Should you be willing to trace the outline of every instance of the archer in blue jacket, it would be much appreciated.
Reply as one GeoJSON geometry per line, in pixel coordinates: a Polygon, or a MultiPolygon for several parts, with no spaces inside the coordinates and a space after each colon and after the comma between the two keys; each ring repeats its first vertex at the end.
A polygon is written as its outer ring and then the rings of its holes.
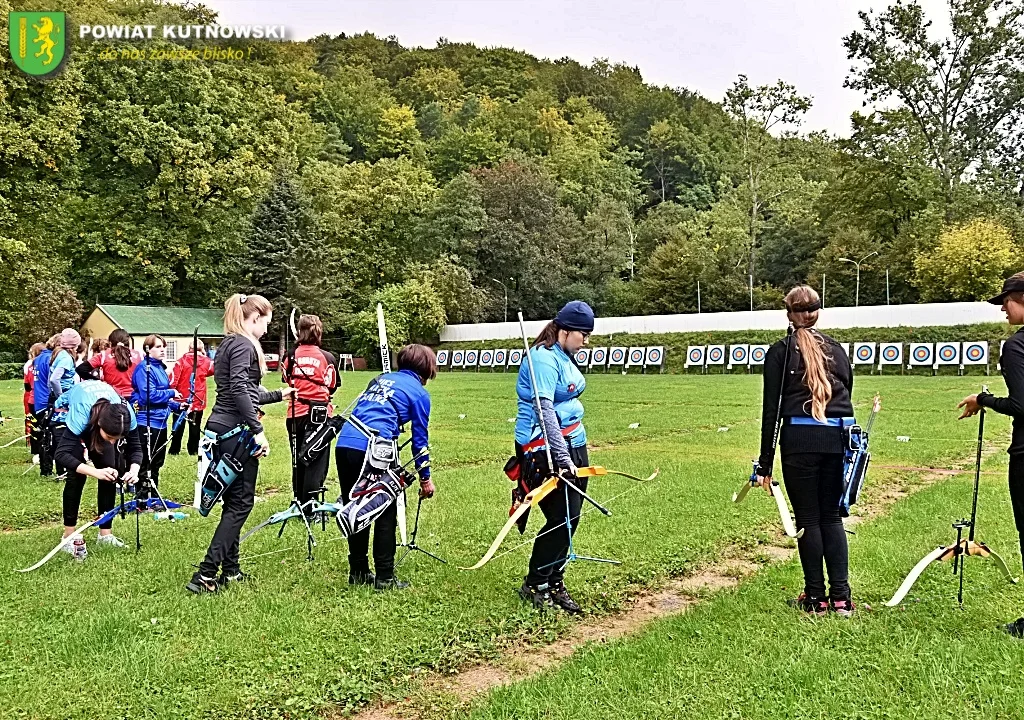
{"type": "Polygon", "coordinates": [[[160,470],[166,459],[167,427],[169,415],[180,408],[181,403],[176,400],[177,392],[172,387],[164,360],[167,345],[160,335],[148,335],[143,342],[144,359],[135,369],[132,375],[132,390],[131,401],[137,415],[139,439],[143,449],[142,479],[150,483],[152,487],[146,487],[138,494],[141,499],[158,496],[153,490],[158,487],[160,470]]]}
{"type": "MultiPolygon", "coordinates": [[[[420,480],[420,496],[430,498],[436,490],[431,478],[428,448],[428,425],[431,406],[430,396],[425,387],[427,382],[437,376],[436,354],[428,347],[414,344],[402,348],[397,357],[398,371],[377,376],[359,397],[349,417],[355,419],[345,423],[336,442],[336,456],[342,500],[347,501],[363,470],[368,444],[367,431],[388,440],[396,440],[405,424],[410,423],[415,464],[420,480]]],[[[395,535],[397,523],[397,504],[392,504],[375,522],[373,545],[375,575],[371,572],[368,559],[370,529],[349,536],[350,584],[374,584],[377,589],[405,588],[409,585],[394,577],[395,535]]]]}
{"type": "Polygon", "coordinates": [[[61,335],[57,334],[48,339],[46,347],[35,360],[33,364],[34,377],[33,382],[33,411],[42,441],[40,445],[40,477],[51,477],[53,473],[53,458],[52,437],[49,427],[50,407],[50,393],[49,384],[50,362],[54,348],[59,341],[61,335]]]}

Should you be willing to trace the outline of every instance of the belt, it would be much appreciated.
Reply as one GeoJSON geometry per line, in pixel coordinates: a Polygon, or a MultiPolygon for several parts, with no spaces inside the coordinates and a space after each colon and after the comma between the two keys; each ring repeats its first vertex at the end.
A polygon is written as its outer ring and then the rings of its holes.
{"type": "MultiPolygon", "coordinates": [[[[541,437],[522,446],[523,453],[528,452],[544,447],[545,441],[542,433],[541,437]]],[[[581,422],[578,422],[560,430],[563,437],[567,437],[569,435],[581,426],[581,422]]]]}
{"type": "Polygon", "coordinates": [[[855,417],[833,418],[826,418],[824,422],[821,422],[812,417],[802,416],[786,417],[784,423],[788,425],[825,426],[844,428],[857,424],[855,417]]]}
{"type": "Polygon", "coordinates": [[[247,425],[242,424],[237,426],[231,430],[221,435],[218,435],[214,432],[204,428],[203,432],[206,437],[217,442],[230,438],[240,433],[244,430],[248,430],[249,429],[247,425]]]}

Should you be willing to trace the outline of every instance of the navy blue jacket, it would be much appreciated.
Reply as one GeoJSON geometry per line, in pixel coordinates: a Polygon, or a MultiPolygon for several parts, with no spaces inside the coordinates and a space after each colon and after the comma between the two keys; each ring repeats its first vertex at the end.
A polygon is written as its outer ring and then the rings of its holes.
{"type": "Polygon", "coordinates": [[[34,361],[33,401],[34,411],[40,412],[48,407],[50,398],[49,380],[50,360],[52,353],[52,349],[44,349],[34,361]]]}
{"type": "Polygon", "coordinates": [[[171,388],[166,367],[162,361],[145,356],[143,361],[137,365],[132,375],[133,390],[130,400],[136,411],[138,425],[146,426],[156,429],[166,429],[169,413],[180,408],[180,403],[172,401],[177,392],[171,388]],[[148,385],[149,395],[147,399],[147,367],[149,372],[148,385]]]}

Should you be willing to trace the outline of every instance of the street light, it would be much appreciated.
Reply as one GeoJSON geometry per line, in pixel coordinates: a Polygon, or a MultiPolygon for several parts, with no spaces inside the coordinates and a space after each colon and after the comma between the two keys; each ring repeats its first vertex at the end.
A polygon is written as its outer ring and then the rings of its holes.
{"type": "Polygon", "coordinates": [[[856,261],[848,258],[838,258],[839,261],[854,264],[856,267],[856,285],[855,306],[859,308],[859,297],[860,275],[861,264],[870,257],[878,254],[876,250],[856,261]]]}
{"type": "Polygon", "coordinates": [[[507,287],[502,282],[492,278],[487,278],[503,287],[504,293],[504,322],[507,322],[508,296],[507,287]]]}

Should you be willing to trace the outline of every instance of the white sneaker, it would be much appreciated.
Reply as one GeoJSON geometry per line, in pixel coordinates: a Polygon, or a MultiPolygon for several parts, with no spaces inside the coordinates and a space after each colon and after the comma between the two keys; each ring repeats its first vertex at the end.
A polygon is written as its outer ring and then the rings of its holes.
{"type": "Polygon", "coordinates": [[[116,548],[125,548],[125,543],[112,534],[100,534],[97,539],[97,545],[105,545],[116,548]]]}
{"type": "Polygon", "coordinates": [[[32,464],[36,466],[40,465],[40,455],[36,454],[32,456],[32,464]]]}

